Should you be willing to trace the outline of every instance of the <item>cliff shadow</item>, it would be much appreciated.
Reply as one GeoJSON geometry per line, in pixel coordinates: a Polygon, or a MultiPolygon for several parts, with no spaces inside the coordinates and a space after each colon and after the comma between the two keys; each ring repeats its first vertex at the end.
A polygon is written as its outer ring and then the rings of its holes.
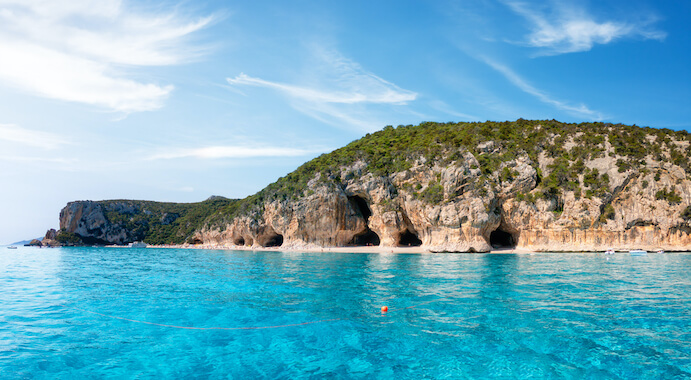
{"type": "Polygon", "coordinates": [[[283,239],[284,241],[283,235],[279,234],[275,234],[275,235],[270,236],[266,241],[263,246],[266,247],[280,247],[283,243],[283,239]]]}
{"type": "Polygon", "coordinates": [[[397,246],[406,247],[412,247],[421,246],[422,242],[417,235],[409,230],[405,230],[404,232],[399,235],[398,242],[397,246]]]}
{"type": "MultiPolygon", "coordinates": [[[[500,223],[495,230],[491,231],[488,237],[486,238],[490,246],[494,249],[514,249],[518,244],[520,232],[507,223],[503,215],[502,214],[500,223]]],[[[498,209],[501,213],[504,210],[498,209]]]]}
{"type": "Polygon", "coordinates": [[[197,237],[190,237],[187,241],[188,244],[196,245],[200,245],[204,243],[203,240],[197,237]]]}
{"type": "Polygon", "coordinates": [[[421,246],[422,242],[414,229],[413,225],[405,211],[401,210],[401,216],[404,222],[407,227],[404,231],[400,232],[397,239],[397,246],[404,247],[414,247],[421,246]]]}
{"type": "Polygon", "coordinates": [[[366,225],[366,229],[353,237],[347,245],[354,246],[376,246],[380,245],[380,237],[373,231],[369,228],[369,219],[372,214],[371,210],[368,205],[366,200],[359,196],[355,195],[353,196],[348,196],[348,201],[353,209],[357,211],[361,215],[364,220],[366,225]]]}
{"type": "Polygon", "coordinates": [[[494,248],[515,248],[517,244],[517,241],[512,234],[499,228],[491,232],[489,239],[489,244],[494,248]]]}
{"type": "Polygon", "coordinates": [[[260,232],[256,238],[256,243],[263,247],[279,247],[283,244],[284,240],[283,235],[277,232],[271,227],[263,227],[260,232]]]}
{"type": "Polygon", "coordinates": [[[249,246],[253,245],[253,240],[250,238],[245,239],[245,237],[241,236],[240,236],[233,239],[233,244],[239,246],[249,246]]]}

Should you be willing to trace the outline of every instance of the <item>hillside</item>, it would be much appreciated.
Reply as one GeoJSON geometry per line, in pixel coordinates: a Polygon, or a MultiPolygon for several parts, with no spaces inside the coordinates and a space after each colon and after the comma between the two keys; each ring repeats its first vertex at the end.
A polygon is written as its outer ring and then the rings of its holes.
{"type": "MultiPolygon", "coordinates": [[[[182,231],[144,236],[149,242],[190,242],[225,245],[305,247],[318,246],[379,245],[386,246],[417,245],[433,251],[488,251],[492,246],[519,247],[540,250],[582,250],[639,247],[690,248],[689,229],[691,190],[689,159],[691,136],[687,132],[603,123],[568,124],[550,120],[532,121],[519,119],[513,122],[459,123],[431,123],[385,128],[308,162],[254,195],[244,199],[211,205],[182,231]]],[[[118,220],[114,213],[108,220],[118,220]]]]}
{"type": "Polygon", "coordinates": [[[130,200],[84,201],[69,202],[60,214],[60,230],[53,240],[63,244],[125,244],[136,241],[143,241],[149,244],[183,244],[196,231],[202,228],[204,222],[212,213],[237,201],[215,196],[202,202],[194,203],[170,203],[130,200]]]}

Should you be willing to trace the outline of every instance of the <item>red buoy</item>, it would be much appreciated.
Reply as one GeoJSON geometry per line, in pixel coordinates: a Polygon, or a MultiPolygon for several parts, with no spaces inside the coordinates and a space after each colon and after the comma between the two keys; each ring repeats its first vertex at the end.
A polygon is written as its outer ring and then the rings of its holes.
{"type": "Polygon", "coordinates": [[[388,307],[386,306],[382,306],[381,309],[382,313],[384,313],[388,311],[388,307]]]}

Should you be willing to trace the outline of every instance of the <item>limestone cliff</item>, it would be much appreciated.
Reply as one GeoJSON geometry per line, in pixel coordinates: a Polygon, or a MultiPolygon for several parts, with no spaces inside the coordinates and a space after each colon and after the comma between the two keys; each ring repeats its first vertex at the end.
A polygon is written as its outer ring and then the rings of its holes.
{"type": "MultiPolygon", "coordinates": [[[[691,190],[688,133],[600,123],[566,124],[553,121],[519,121],[502,123],[424,123],[418,126],[389,127],[307,163],[257,194],[212,212],[187,239],[192,242],[228,246],[280,246],[293,248],[327,246],[379,245],[386,247],[414,245],[430,251],[457,252],[482,252],[498,247],[510,247],[547,251],[575,251],[642,248],[646,249],[691,250],[691,190]]],[[[84,202],[67,206],[60,226],[80,235],[121,242],[128,240],[133,232],[110,227],[105,229],[97,206],[84,202]]]]}
{"type": "Polygon", "coordinates": [[[92,201],[77,201],[68,203],[60,212],[60,231],[45,239],[63,245],[96,244],[115,244],[122,245],[137,241],[145,241],[152,244],[185,244],[195,231],[200,229],[203,222],[210,214],[236,201],[215,196],[202,202],[196,203],[166,203],[146,201],[126,200],[92,201]]]}

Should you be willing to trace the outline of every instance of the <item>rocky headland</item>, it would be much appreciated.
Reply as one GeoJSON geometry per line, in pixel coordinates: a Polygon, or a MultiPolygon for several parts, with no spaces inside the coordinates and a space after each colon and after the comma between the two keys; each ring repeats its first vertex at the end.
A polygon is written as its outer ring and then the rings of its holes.
{"type": "Polygon", "coordinates": [[[286,249],[365,246],[396,247],[418,246],[420,250],[439,252],[484,252],[501,247],[540,251],[575,251],[644,249],[691,250],[691,164],[691,135],[685,132],[600,123],[567,124],[552,120],[530,121],[521,119],[511,122],[459,123],[433,123],[385,128],[333,152],[317,157],[254,195],[238,201],[215,196],[201,203],[181,204],[123,200],[70,202],[60,213],[60,230],[49,239],[59,244],[125,244],[139,240],[152,244],[198,244],[234,247],[280,247],[286,249]]]}

